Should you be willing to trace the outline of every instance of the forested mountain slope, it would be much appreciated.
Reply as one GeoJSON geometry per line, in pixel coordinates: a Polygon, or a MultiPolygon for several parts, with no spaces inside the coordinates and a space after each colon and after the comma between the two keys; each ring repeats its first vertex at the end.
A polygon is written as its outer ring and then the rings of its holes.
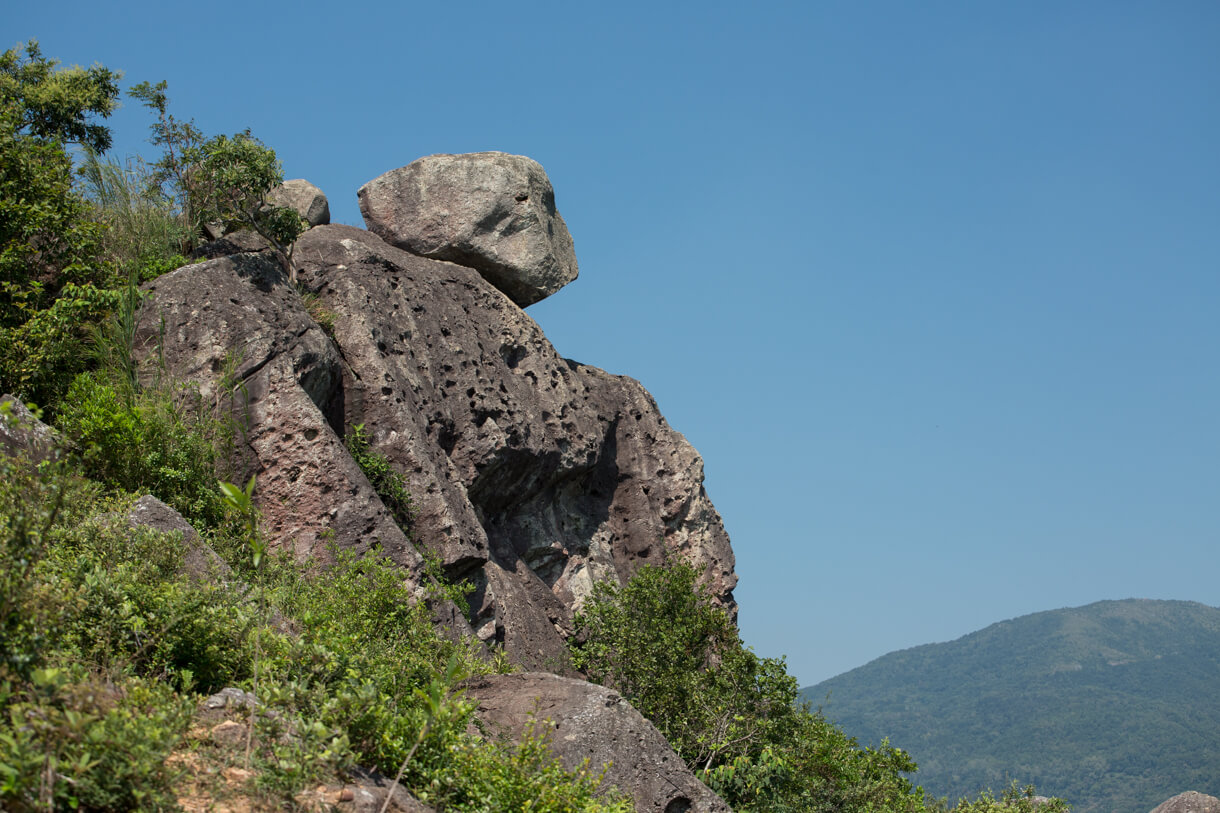
{"type": "Polygon", "coordinates": [[[1002,787],[1012,779],[1036,784],[1040,791],[1067,799],[1078,812],[1145,813],[1169,796],[1190,789],[1216,795],[1220,787],[1220,609],[1192,602],[1131,599],[1038,613],[995,624],[959,639],[891,653],[862,667],[803,690],[803,695],[863,743],[889,741],[909,751],[920,767],[918,781],[932,793],[954,797],[984,786],[1002,787]]]}

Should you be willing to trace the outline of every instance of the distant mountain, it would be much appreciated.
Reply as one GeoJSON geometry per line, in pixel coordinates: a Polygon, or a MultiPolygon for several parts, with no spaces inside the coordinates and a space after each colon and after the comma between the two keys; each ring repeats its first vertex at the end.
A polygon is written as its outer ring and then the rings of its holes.
{"type": "Polygon", "coordinates": [[[1037,785],[1039,793],[1067,798],[1076,813],[1147,813],[1170,796],[1189,790],[1220,795],[1220,609],[1197,603],[1132,599],[1039,613],[1001,622],[952,642],[926,645],[888,654],[864,666],[802,690],[802,695],[862,743],[878,743],[883,738],[908,751],[920,766],[915,780],[937,796],[962,797],[986,787],[1000,789],[1013,780],[1037,785]]]}

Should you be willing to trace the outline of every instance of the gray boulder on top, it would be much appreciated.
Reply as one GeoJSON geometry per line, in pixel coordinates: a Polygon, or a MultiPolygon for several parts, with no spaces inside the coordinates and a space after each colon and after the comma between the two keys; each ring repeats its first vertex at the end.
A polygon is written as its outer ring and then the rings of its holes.
{"type": "Polygon", "coordinates": [[[577,278],[578,268],[571,236],[555,205],[553,188],[542,167],[530,158],[498,152],[426,156],[404,167],[386,173],[365,184],[357,193],[367,228],[392,245],[421,256],[448,261],[474,269],[521,308],[541,300],[577,278]]]}
{"type": "Polygon", "coordinates": [[[267,198],[268,203],[275,205],[294,209],[308,224],[311,228],[320,225],[330,224],[330,212],[327,198],[319,188],[303,179],[294,179],[286,181],[269,192],[267,198]]]}

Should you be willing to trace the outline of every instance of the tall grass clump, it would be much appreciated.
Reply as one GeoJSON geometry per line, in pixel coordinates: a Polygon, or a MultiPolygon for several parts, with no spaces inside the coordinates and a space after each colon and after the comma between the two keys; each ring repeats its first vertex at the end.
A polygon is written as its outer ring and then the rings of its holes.
{"type": "Polygon", "coordinates": [[[100,242],[100,258],[115,268],[119,277],[142,283],[187,263],[179,251],[187,242],[188,232],[183,218],[174,205],[152,181],[152,172],[142,159],[135,158],[122,162],[111,156],[103,156],[86,148],[78,168],[79,183],[84,198],[92,206],[93,218],[105,227],[100,242]]]}

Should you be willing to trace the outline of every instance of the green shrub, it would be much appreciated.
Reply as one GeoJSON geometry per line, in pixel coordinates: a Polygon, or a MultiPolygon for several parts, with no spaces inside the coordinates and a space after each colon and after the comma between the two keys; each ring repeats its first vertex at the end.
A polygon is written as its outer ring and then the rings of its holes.
{"type": "Polygon", "coordinates": [[[1070,808],[1062,799],[1037,799],[1035,789],[1032,785],[1021,789],[1014,781],[998,798],[989,790],[982,793],[975,800],[961,799],[954,807],[944,809],[953,813],[1066,813],[1070,808]]]}
{"type": "Polygon", "coordinates": [[[166,760],[185,732],[193,707],[192,699],[179,697],[165,684],[137,678],[103,681],[85,675],[80,669],[36,669],[28,686],[15,692],[8,686],[0,690],[0,706],[7,712],[0,722],[0,801],[5,810],[158,810],[177,806],[172,786],[174,777],[166,760]]]}
{"type": "Polygon", "coordinates": [[[61,618],[60,652],[105,673],[133,672],[165,681],[178,688],[214,692],[248,676],[251,664],[245,641],[254,623],[254,611],[242,594],[225,585],[202,582],[181,573],[184,549],[180,536],[141,528],[128,528],[119,515],[111,513],[63,530],[47,560],[53,577],[77,597],[75,610],[61,618]]]}
{"type": "Polygon", "coordinates": [[[103,372],[81,374],[74,380],[58,416],[57,427],[75,442],[84,473],[109,487],[132,493],[151,493],[183,514],[187,519],[206,527],[219,525],[224,519],[222,500],[215,486],[216,468],[232,441],[233,429],[227,422],[214,417],[195,391],[188,388],[159,387],[134,393],[103,372]]]}
{"type": "Polygon", "coordinates": [[[924,795],[901,775],[916,768],[906,754],[885,744],[876,749],[862,747],[819,715],[796,703],[798,688],[782,659],[759,658],[743,644],[732,621],[698,582],[697,570],[685,563],[643,566],[625,587],[599,582],[576,619],[578,636],[571,641],[572,662],[594,681],[615,687],[659,728],[688,766],[739,811],[922,811],[924,795]]]}

